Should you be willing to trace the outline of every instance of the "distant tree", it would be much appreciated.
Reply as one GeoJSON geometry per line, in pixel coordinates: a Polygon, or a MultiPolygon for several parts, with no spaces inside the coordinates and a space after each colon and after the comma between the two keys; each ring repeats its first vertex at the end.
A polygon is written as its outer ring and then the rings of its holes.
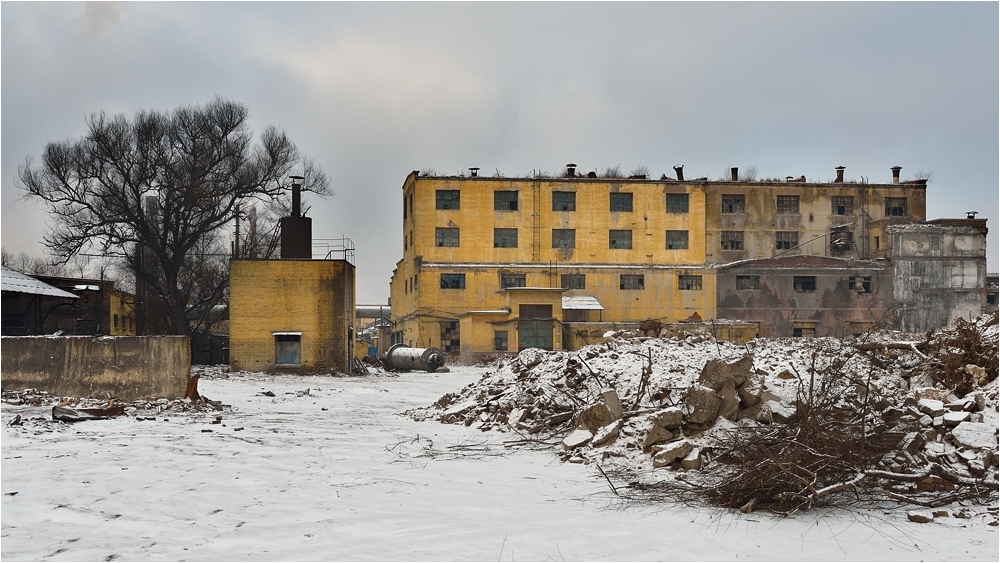
{"type": "Polygon", "coordinates": [[[143,287],[144,306],[156,309],[157,326],[147,328],[146,333],[191,334],[193,322],[225,298],[228,249],[221,238],[242,203],[255,201],[270,204],[288,196],[283,184],[292,172],[306,177],[303,190],[327,196],[331,191],[325,174],[311,160],[303,158],[284,132],[274,127],[265,127],[256,144],[248,122],[249,110],[242,104],[218,98],[203,106],[181,107],[170,113],[142,110],[130,118],[123,115],[92,114],[87,120],[87,132],[82,139],[48,143],[37,167],[29,157],[19,170],[18,183],[29,195],[45,202],[54,221],[44,243],[62,263],[81,253],[91,252],[126,260],[133,266],[136,287],[143,287]]]}

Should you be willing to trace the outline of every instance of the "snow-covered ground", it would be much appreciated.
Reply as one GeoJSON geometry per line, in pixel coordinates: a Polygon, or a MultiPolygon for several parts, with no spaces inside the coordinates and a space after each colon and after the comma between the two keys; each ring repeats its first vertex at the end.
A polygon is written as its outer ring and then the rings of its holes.
{"type": "Polygon", "coordinates": [[[51,408],[2,404],[2,530],[0,558],[8,560],[708,560],[998,560],[998,530],[983,519],[938,518],[926,525],[906,521],[907,506],[883,511],[812,511],[781,520],[766,513],[744,514],[666,505],[622,507],[595,466],[560,462],[552,450],[504,449],[511,435],[433,421],[417,422],[398,413],[423,406],[478,379],[486,369],[457,367],[451,373],[345,378],[233,374],[228,378],[201,379],[200,391],[230,406],[215,425],[216,411],[159,413],[153,421],[132,417],[67,424],[51,422],[51,408]],[[26,421],[20,426],[7,426],[18,414],[26,421]]]}

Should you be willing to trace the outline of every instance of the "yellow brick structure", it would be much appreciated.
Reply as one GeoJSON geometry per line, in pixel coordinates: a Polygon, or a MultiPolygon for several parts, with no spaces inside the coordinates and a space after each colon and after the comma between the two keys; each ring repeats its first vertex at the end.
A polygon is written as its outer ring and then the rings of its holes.
{"type": "Polygon", "coordinates": [[[563,323],[623,323],[655,319],[667,323],[716,317],[716,270],[719,265],[756,258],[800,254],[842,257],[876,257],[885,245],[884,224],[924,220],[926,182],[899,182],[897,168],[892,184],[845,183],[838,168],[838,182],[810,183],[803,181],[726,181],[580,177],[570,170],[560,178],[425,177],[413,171],[403,183],[403,258],[398,262],[390,285],[395,341],[418,347],[433,346],[467,358],[487,352],[512,352],[545,342],[522,330],[524,323],[547,319],[553,326],[552,350],[572,345],[559,331],[563,323]],[[578,308],[579,298],[592,299],[596,306],[578,308]],[[534,288],[558,290],[557,294],[525,291],[534,288]]]}
{"type": "Polygon", "coordinates": [[[230,361],[232,370],[350,373],[350,361],[354,353],[355,267],[346,260],[314,260],[284,259],[264,260],[240,259],[230,261],[230,361]]]}

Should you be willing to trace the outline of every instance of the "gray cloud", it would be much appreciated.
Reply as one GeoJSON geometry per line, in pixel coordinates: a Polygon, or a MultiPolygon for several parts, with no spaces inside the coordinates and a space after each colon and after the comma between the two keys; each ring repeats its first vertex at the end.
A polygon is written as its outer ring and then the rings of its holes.
{"type": "MultiPolygon", "coordinates": [[[[994,3],[624,3],[444,3],[131,3],[99,5],[4,2],[2,10],[2,238],[6,249],[40,253],[46,215],[37,205],[20,201],[13,180],[24,157],[40,154],[46,142],[81,135],[86,114],[96,111],[122,112],[206,102],[218,94],[248,104],[256,128],[277,123],[330,174],[337,194],[327,201],[311,201],[316,237],[350,236],[358,246],[359,302],[384,302],[392,268],[402,252],[400,186],[409,170],[432,168],[450,174],[474,166],[512,176],[538,169],[554,171],[572,160],[587,170],[620,164],[625,170],[646,164],[655,176],[683,163],[690,176],[720,177],[728,166],[757,165],[762,176],[806,175],[813,180],[832,180],[835,166],[846,165],[848,177],[888,182],[890,165],[903,165],[905,177],[919,170],[935,170],[928,192],[928,217],[959,216],[974,208],[995,221],[998,208],[998,6],[994,3]]],[[[995,225],[990,235],[990,270],[997,270],[995,225]]]]}

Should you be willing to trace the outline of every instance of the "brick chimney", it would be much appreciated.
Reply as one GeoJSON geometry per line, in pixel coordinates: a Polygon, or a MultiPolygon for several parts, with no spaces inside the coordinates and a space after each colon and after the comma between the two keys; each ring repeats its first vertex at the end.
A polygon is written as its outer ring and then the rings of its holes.
{"type": "Polygon", "coordinates": [[[845,167],[843,166],[839,166],[835,168],[836,172],[836,177],[835,182],[838,183],[843,183],[844,181],[844,173],[845,167]]]}

